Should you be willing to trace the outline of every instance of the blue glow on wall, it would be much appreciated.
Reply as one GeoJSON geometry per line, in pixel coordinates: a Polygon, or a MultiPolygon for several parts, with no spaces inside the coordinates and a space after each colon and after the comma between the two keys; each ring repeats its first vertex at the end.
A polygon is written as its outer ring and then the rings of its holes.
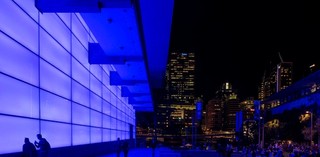
{"type": "Polygon", "coordinates": [[[77,124],[88,125],[90,124],[90,121],[89,116],[90,118],[89,112],[89,108],[83,106],[75,103],[73,103],[72,110],[72,117],[73,123],[77,124]]]}
{"type": "MultiPolygon", "coordinates": [[[[87,51],[88,49],[88,35],[89,35],[87,30],[85,29],[86,27],[84,23],[81,23],[81,21],[79,19],[80,16],[76,14],[72,14],[72,32],[75,34],[77,34],[77,38],[80,42],[85,48],[87,51]]],[[[86,58],[87,60],[87,57],[86,58]]]]}
{"type": "Polygon", "coordinates": [[[89,84],[89,76],[88,71],[83,65],[73,58],[72,61],[72,73],[73,79],[74,79],[80,83],[81,84],[88,88],[90,87],[89,84]]]}
{"type": "Polygon", "coordinates": [[[72,95],[73,101],[83,105],[89,107],[90,100],[89,96],[90,90],[85,87],[77,82],[73,80],[72,83],[72,95]]]}
{"type": "Polygon", "coordinates": [[[90,87],[91,91],[92,91],[96,94],[100,96],[101,96],[101,94],[102,88],[101,90],[102,85],[100,81],[95,78],[94,76],[90,75],[90,87]]]}
{"type": "Polygon", "coordinates": [[[71,123],[71,102],[67,99],[61,97],[45,91],[41,90],[40,93],[40,99],[41,109],[40,111],[42,120],[43,119],[52,120],[64,122],[71,123]]]}
{"type": "Polygon", "coordinates": [[[128,104],[128,100],[121,97],[121,89],[117,86],[110,86],[109,81],[110,70],[116,70],[110,65],[88,65],[88,50],[87,43],[96,42],[90,31],[81,18],[80,14],[68,13],[39,13],[34,6],[34,0],[23,0],[7,1],[0,1],[0,47],[1,51],[0,66],[0,126],[6,126],[0,128],[1,135],[0,146],[0,154],[20,152],[25,137],[29,137],[32,142],[36,139],[36,134],[40,133],[49,140],[53,148],[112,141],[115,141],[118,136],[124,139],[129,138],[128,123],[135,125],[135,111],[132,106],[128,104]]]}
{"type": "Polygon", "coordinates": [[[90,67],[90,64],[88,62],[88,57],[87,59],[88,53],[88,52],[84,46],[84,45],[81,44],[77,38],[73,35],[72,36],[72,52],[73,52],[72,54],[74,58],[75,59],[81,63],[82,63],[82,67],[83,65],[88,71],[90,67]]]}
{"type": "Polygon", "coordinates": [[[39,121],[37,120],[32,119],[15,117],[9,116],[0,115],[0,123],[2,127],[0,127],[1,137],[0,144],[1,148],[0,150],[0,154],[2,154],[10,152],[19,152],[21,151],[21,147],[24,142],[24,137],[29,137],[31,142],[32,141],[36,140],[36,136],[35,135],[39,132],[38,127],[39,129],[39,121]]]}
{"type": "Polygon", "coordinates": [[[73,145],[78,145],[85,144],[90,142],[90,130],[89,130],[90,128],[86,126],[74,125],[73,126],[73,131],[72,129],[73,136],[73,140],[72,138],[73,145]]]}
{"type": "Polygon", "coordinates": [[[91,136],[90,137],[91,142],[89,143],[98,143],[102,142],[102,129],[100,128],[95,128],[91,127],[90,130],[91,128],[90,132],[91,136]]]}
{"type": "Polygon", "coordinates": [[[70,146],[71,144],[71,138],[70,140],[71,134],[71,125],[69,124],[61,123],[57,122],[43,121],[41,120],[40,122],[41,132],[43,136],[44,137],[49,141],[52,147],[59,147],[70,146]]]}
{"type": "MultiPolygon", "coordinates": [[[[0,59],[0,71],[7,74],[17,78],[25,81],[34,85],[38,85],[39,80],[38,75],[39,68],[38,63],[38,57],[30,51],[24,47],[7,36],[0,32],[0,50],[2,51],[0,59]]],[[[0,25],[2,24],[1,22],[0,25]]]]}
{"type": "Polygon", "coordinates": [[[65,74],[60,71],[56,68],[52,66],[48,63],[46,61],[40,60],[40,87],[47,90],[52,92],[56,94],[64,97],[68,99],[72,98],[71,97],[71,88],[70,90],[71,84],[71,79],[65,74]]]}
{"type": "Polygon", "coordinates": [[[0,106],[0,113],[27,117],[38,118],[39,116],[39,108],[38,104],[39,96],[39,89],[38,89],[31,85],[27,84],[23,82],[7,76],[3,75],[0,74],[0,106]]]}
{"type": "Polygon", "coordinates": [[[91,110],[90,121],[90,125],[93,126],[97,127],[101,127],[102,123],[102,116],[101,112],[96,112],[98,111],[91,110]]]}
{"type": "Polygon", "coordinates": [[[102,111],[102,103],[101,99],[102,100],[99,96],[92,92],[90,94],[90,98],[91,102],[90,104],[92,105],[89,107],[100,112],[102,111]]]}
{"type": "Polygon", "coordinates": [[[43,14],[39,14],[40,20],[40,25],[60,44],[68,51],[70,51],[70,30],[57,15],[58,14],[52,13],[41,13],[43,14]],[[60,31],[57,31],[58,30],[60,31]]]}
{"type": "Polygon", "coordinates": [[[0,30],[4,32],[9,35],[9,36],[29,49],[33,52],[36,53],[38,52],[38,26],[36,22],[31,18],[12,1],[1,1],[0,11],[2,16],[0,16],[0,30]]]}
{"type": "Polygon", "coordinates": [[[65,73],[70,76],[70,59],[71,57],[68,51],[67,51],[46,32],[44,30],[40,29],[40,55],[43,59],[52,64],[59,69],[65,73]]]}

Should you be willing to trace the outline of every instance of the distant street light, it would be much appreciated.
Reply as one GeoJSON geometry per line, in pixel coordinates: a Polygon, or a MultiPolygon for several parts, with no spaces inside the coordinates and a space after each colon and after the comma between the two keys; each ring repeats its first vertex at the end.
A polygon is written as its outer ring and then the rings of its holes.
{"type": "Polygon", "coordinates": [[[313,137],[312,133],[313,133],[312,129],[313,131],[313,113],[309,111],[306,111],[307,114],[310,114],[310,124],[311,122],[310,129],[310,146],[312,146],[313,142],[312,137],[313,137]]]}

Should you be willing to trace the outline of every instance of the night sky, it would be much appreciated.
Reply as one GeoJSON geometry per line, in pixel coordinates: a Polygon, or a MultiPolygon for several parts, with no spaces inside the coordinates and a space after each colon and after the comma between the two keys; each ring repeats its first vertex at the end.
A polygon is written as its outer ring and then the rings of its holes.
{"type": "Polygon", "coordinates": [[[320,57],[318,57],[320,50],[320,12],[316,4],[312,4],[304,1],[266,1],[237,1],[175,0],[171,35],[170,52],[175,51],[184,52],[195,52],[197,59],[197,65],[196,82],[197,86],[196,93],[204,96],[205,101],[213,97],[215,92],[224,81],[229,81],[238,92],[240,98],[245,98],[251,96],[257,98],[258,83],[260,83],[264,72],[271,64],[280,63],[279,51],[284,61],[289,61],[294,63],[294,79],[301,78],[305,69],[313,63],[320,63],[320,57]]]}

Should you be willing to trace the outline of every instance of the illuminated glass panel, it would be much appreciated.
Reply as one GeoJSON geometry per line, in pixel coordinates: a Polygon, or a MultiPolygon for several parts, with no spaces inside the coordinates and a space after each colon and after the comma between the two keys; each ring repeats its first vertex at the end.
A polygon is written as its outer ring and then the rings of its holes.
{"type": "Polygon", "coordinates": [[[103,70],[106,74],[107,75],[109,76],[110,74],[110,65],[104,65],[106,64],[102,65],[103,70]]]}
{"type": "Polygon", "coordinates": [[[36,138],[36,134],[38,133],[39,129],[39,121],[37,120],[22,118],[8,116],[0,115],[0,125],[1,123],[0,131],[1,135],[0,146],[0,154],[8,153],[13,152],[21,152],[23,143],[24,143],[24,138],[27,137],[33,142],[36,138]]]}
{"type": "Polygon", "coordinates": [[[89,69],[90,65],[88,61],[88,52],[82,44],[81,46],[81,44],[78,40],[73,34],[72,36],[72,54],[74,57],[75,58],[87,69],[89,69]]]}
{"type": "Polygon", "coordinates": [[[83,67],[78,61],[73,58],[72,59],[72,75],[73,79],[77,80],[80,83],[86,87],[89,88],[89,75],[88,70],[83,67]]]}
{"type": "Polygon", "coordinates": [[[103,113],[107,115],[110,115],[110,110],[111,106],[109,102],[105,101],[103,101],[103,113]]]}
{"type": "Polygon", "coordinates": [[[81,23],[78,18],[75,14],[72,14],[72,31],[74,34],[79,40],[84,47],[88,50],[88,41],[89,37],[88,35],[88,31],[86,31],[84,26],[81,23]]]}
{"type": "Polygon", "coordinates": [[[111,126],[110,123],[111,125],[110,116],[104,115],[103,115],[103,128],[111,128],[111,126]]]}
{"type": "Polygon", "coordinates": [[[39,80],[38,77],[38,72],[39,68],[38,63],[38,57],[34,54],[22,46],[6,36],[0,32],[0,49],[2,53],[1,52],[0,63],[0,71],[7,74],[23,80],[34,85],[38,85],[39,80]]]}
{"type": "Polygon", "coordinates": [[[112,117],[116,117],[116,111],[117,111],[115,107],[116,106],[110,105],[111,107],[111,115],[112,117]]]}
{"type": "Polygon", "coordinates": [[[0,74],[0,113],[16,115],[30,117],[38,118],[39,116],[39,102],[38,104],[39,97],[39,93],[38,88],[32,87],[34,86],[29,85],[17,80],[4,75],[0,74]]]}
{"type": "Polygon", "coordinates": [[[92,110],[91,111],[90,119],[91,123],[91,126],[100,127],[101,127],[102,123],[102,114],[99,112],[92,110]]]}
{"type": "Polygon", "coordinates": [[[109,102],[110,102],[111,94],[112,93],[108,90],[110,89],[107,89],[104,85],[102,88],[103,92],[102,91],[103,96],[103,99],[109,102]]]}
{"type": "Polygon", "coordinates": [[[40,60],[40,87],[47,90],[52,92],[58,95],[60,95],[66,98],[70,99],[71,97],[71,90],[70,92],[71,86],[71,78],[64,74],[60,71],[46,62],[42,60],[40,60]]]}
{"type": "Polygon", "coordinates": [[[102,82],[102,67],[101,69],[100,65],[91,65],[90,68],[91,73],[99,80],[102,82]]]}
{"type": "Polygon", "coordinates": [[[103,142],[106,142],[111,140],[111,134],[109,129],[103,129],[103,142]]]}
{"type": "Polygon", "coordinates": [[[72,135],[72,139],[73,145],[77,145],[86,144],[90,143],[90,128],[86,126],[73,125],[72,135]]]}
{"type": "MultiPolygon", "coordinates": [[[[110,140],[112,141],[116,141],[118,137],[117,132],[116,130],[110,130],[110,140]]],[[[120,137],[119,136],[119,138],[120,138],[120,137]]]]}
{"type": "Polygon", "coordinates": [[[69,13],[57,13],[58,17],[63,21],[66,26],[70,29],[71,23],[71,14],[69,13]]]}
{"type": "Polygon", "coordinates": [[[34,0],[14,0],[24,11],[36,21],[38,21],[38,11],[35,7],[34,2],[34,0]]]}
{"type": "Polygon", "coordinates": [[[0,26],[0,30],[4,32],[13,38],[20,43],[28,48],[35,53],[38,53],[38,26],[36,22],[32,20],[33,19],[26,14],[12,1],[5,0],[1,0],[0,3],[0,16],[0,26]]]}
{"type": "Polygon", "coordinates": [[[58,14],[50,13],[45,13],[43,14],[39,14],[40,18],[40,24],[46,31],[50,33],[50,35],[62,45],[66,50],[70,52],[70,31],[63,22],[57,15],[58,14]]]}
{"type": "Polygon", "coordinates": [[[89,120],[89,108],[79,105],[75,103],[73,103],[72,110],[72,119],[73,123],[85,125],[89,125],[90,121],[89,120]]]}
{"type": "Polygon", "coordinates": [[[116,124],[117,120],[116,119],[111,117],[110,120],[110,125],[111,129],[117,129],[117,122],[116,124]]]}
{"type": "Polygon", "coordinates": [[[90,105],[92,109],[96,110],[101,112],[102,106],[102,99],[98,96],[95,94],[91,92],[90,93],[90,103],[91,101],[90,105]]]}
{"type": "Polygon", "coordinates": [[[91,130],[90,134],[91,132],[91,143],[97,143],[102,142],[102,129],[100,128],[93,128],[92,126],[91,130]]]}
{"type": "Polygon", "coordinates": [[[74,101],[85,106],[88,106],[89,108],[89,100],[90,102],[89,95],[89,90],[82,85],[73,80],[72,81],[72,95],[73,101],[74,101]]]}
{"type": "Polygon", "coordinates": [[[40,29],[40,56],[45,60],[49,62],[54,65],[65,73],[69,75],[70,77],[70,54],[50,36],[49,35],[49,34],[42,29],[40,29]]]}
{"type": "Polygon", "coordinates": [[[102,85],[101,82],[91,75],[90,76],[90,87],[91,91],[92,91],[98,95],[101,96],[102,92],[101,94],[102,88],[101,90],[102,85]]]}
{"type": "Polygon", "coordinates": [[[51,147],[59,147],[70,146],[71,144],[71,126],[72,125],[68,124],[53,122],[45,121],[41,121],[41,133],[44,138],[46,138],[51,145],[51,147]]]}
{"type": "Polygon", "coordinates": [[[60,121],[65,122],[71,122],[71,102],[68,100],[42,90],[40,92],[41,116],[41,118],[44,119],[60,121]]]}

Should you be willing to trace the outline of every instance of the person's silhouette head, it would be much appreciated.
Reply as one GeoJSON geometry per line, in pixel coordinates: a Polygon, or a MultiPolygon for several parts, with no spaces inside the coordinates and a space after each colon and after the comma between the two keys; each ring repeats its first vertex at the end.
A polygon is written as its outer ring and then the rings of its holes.
{"type": "Polygon", "coordinates": [[[26,137],[24,140],[25,143],[30,143],[29,138],[26,137]]]}
{"type": "Polygon", "coordinates": [[[42,135],[41,134],[37,134],[37,138],[40,139],[42,139],[42,135]]]}

